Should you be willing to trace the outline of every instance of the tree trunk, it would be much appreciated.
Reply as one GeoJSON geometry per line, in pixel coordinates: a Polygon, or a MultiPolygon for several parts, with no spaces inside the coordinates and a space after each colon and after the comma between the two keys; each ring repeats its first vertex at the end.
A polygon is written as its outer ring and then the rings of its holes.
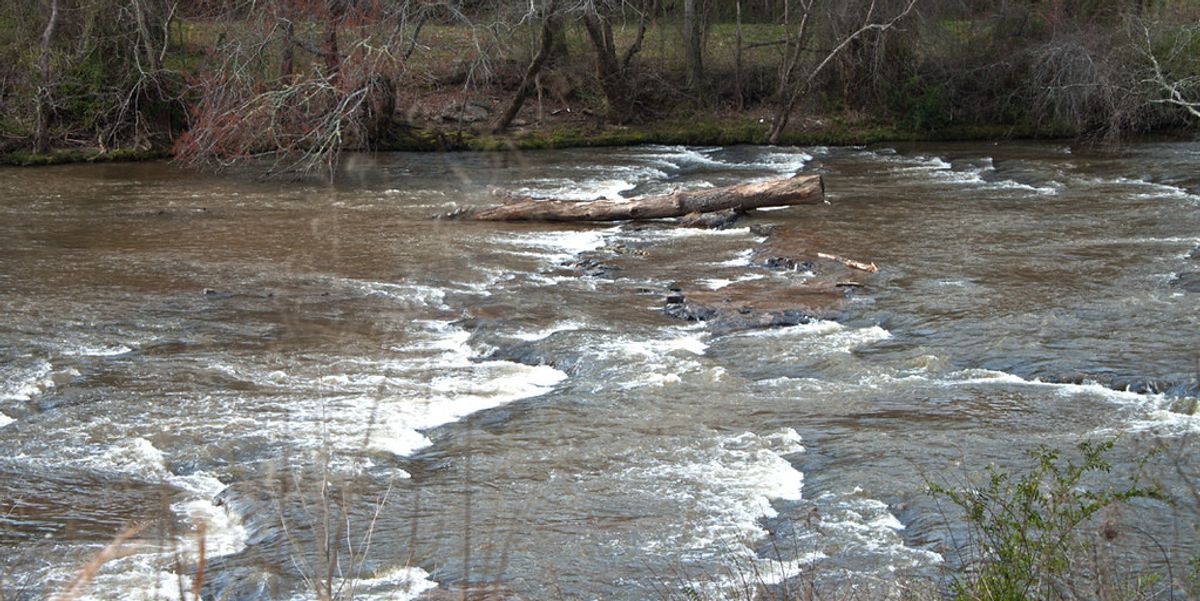
{"type": "Polygon", "coordinates": [[[517,198],[504,205],[464,216],[469,219],[485,221],[608,221],[654,219],[730,210],[747,212],[757,208],[822,203],[824,188],[821,175],[804,175],[790,178],[718,188],[675,192],[665,195],[626,200],[600,200],[587,202],[517,198]]]}
{"type": "Polygon", "coordinates": [[[768,134],[768,143],[772,145],[776,145],[780,143],[783,131],[789,123],[790,117],[796,103],[800,97],[800,92],[796,91],[786,97],[782,104],[777,110],[772,120],[772,124],[768,134]]]}
{"type": "Polygon", "coordinates": [[[155,42],[150,27],[149,16],[142,0],[134,0],[133,4],[135,20],[143,54],[146,64],[142,71],[156,72],[160,69],[159,60],[159,54],[155,47],[155,42]]]}
{"type": "Polygon", "coordinates": [[[703,82],[703,54],[702,50],[703,24],[703,18],[697,5],[702,0],[684,0],[684,21],[683,25],[684,33],[685,57],[687,72],[687,88],[694,90],[701,86],[703,82]]]}
{"type": "Polygon", "coordinates": [[[369,80],[364,117],[366,140],[368,146],[376,146],[390,138],[395,115],[396,99],[396,88],[392,78],[385,74],[373,74],[369,80]]]}
{"type": "Polygon", "coordinates": [[[501,133],[508,129],[525,102],[536,86],[537,77],[553,50],[557,20],[555,15],[557,0],[549,0],[544,12],[540,46],[529,66],[517,91],[510,104],[496,124],[493,129],[493,133],[501,133]]]}
{"type": "Polygon", "coordinates": [[[595,51],[596,72],[605,101],[606,112],[609,119],[620,124],[624,121],[626,112],[621,70],[615,51],[613,41],[611,25],[606,18],[594,13],[585,13],[583,17],[584,25],[595,51]]]}
{"type": "Polygon", "coordinates": [[[36,107],[37,119],[35,137],[35,153],[46,153],[49,149],[49,136],[50,86],[51,72],[50,57],[51,43],[59,18],[59,0],[50,0],[50,12],[46,26],[41,37],[39,62],[40,84],[37,92],[36,107]]]}
{"type": "Polygon", "coordinates": [[[799,63],[806,41],[807,29],[811,7],[811,1],[802,5],[803,13],[794,36],[788,32],[790,16],[790,4],[785,0],[783,7],[784,11],[784,29],[786,38],[783,61],[781,66],[776,97],[778,104],[768,134],[768,144],[779,144],[783,131],[789,120],[791,111],[799,95],[798,85],[793,82],[793,74],[799,63]]]}
{"type": "Polygon", "coordinates": [[[324,39],[322,51],[324,58],[327,76],[332,81],[337,82],[340,78],[341,58],[338,41],[338,30],[345,14],[345,7],[342,0],[327,0],[324,39]]]}
{"type": "Polygon", "coordinates": [[[280,76],[286,80],[291,81],[294,71],[294,24],[292,20],[292,14],[289,14],[282,24],[284,36],[280,62],[280,76]]]}
{"type": "Polygon", "coordinates": [[[736,0],[735,4],[736,14],[735,47],[735,93],[737,101],[737,110],[740,111],[744,110],[745,96],[743,86],[742,58],[743,50],[742,21],[742,11],[741,0],[736,0]]]}

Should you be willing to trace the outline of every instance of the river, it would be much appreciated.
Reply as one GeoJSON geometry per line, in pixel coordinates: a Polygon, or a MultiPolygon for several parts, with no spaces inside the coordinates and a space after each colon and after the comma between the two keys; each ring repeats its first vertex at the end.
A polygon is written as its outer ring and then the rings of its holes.
{"type": "MultiPolygon", "coordinates": [[[[206,556],[200,591],[209,599],[315,599],[312,582],[326,575],[360,599],[394,599],[467,587],[522,599],[665,599],[681,593],[740,600],[743,580],[852,588],[862,597],[889,597],[909,578],[944,578],[961,524],[924,491],[927,483],[966,484],[987,464],[1020,471],[1031,448],[1117,437],[1114,474],[1152,468],[1169,489],[1195,488],[1196,468],[1145,451],[1194,438],[1200,419],[1184,409],[1195,397],[1200,325],[1200,144],[1158,141],[1101,152],[1059,143],[935,144],[834,148],[660,146],[517,153],[349,155],[334,184],[263,182],[245,174],[203,175],[160,162],[0,170],[0,598],[35,599],[66,589],[101,549],[117,550],[72,594],[81,599],[191,598],[198,556],[206,556]],[[799,172],[824,174],[829,204],[759,212],[724,230],[685,229],[663,224],[491,224],[431,219],[439,213],[496,203],[492,190],[580,199],[613,198],[779,177],[799,172]],[[790,327],[722,330],[663,314],[669,288],[717,290],[739,281],[793,282],[807,274],[766,269],[749,258],[770,227],[807,236],[819,250],[879,265],[833,318],[790,327]],[[326,569],[334,547],[343,571],[326,569]]],[[[1197,508],[1142,502],[1136,521],[1178,560],[1196,552],[1197,508]]]]}

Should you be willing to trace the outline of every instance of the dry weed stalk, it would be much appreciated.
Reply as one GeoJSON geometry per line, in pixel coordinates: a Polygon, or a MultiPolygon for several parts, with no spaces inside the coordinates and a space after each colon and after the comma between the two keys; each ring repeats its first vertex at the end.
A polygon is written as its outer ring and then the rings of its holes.
{"type": "Polygon", "coordinates": [[[145,524],[136,524],[127,528],[120,533],[88,562],[80,570],[67,586],[60,591],[53,597],[53,601],[71,601],[79,597],[86,589],[99,570],[107,563],[129,554],[124,545],[145,528],[145,524]]]}

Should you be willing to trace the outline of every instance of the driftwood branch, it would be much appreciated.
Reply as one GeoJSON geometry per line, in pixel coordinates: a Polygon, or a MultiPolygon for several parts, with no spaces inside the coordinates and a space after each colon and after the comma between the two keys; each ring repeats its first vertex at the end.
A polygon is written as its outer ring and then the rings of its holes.
{"type": "Polygon", "coordinates": [[[874,262],[867,263],[850,259],[835,255],[824,253],[817,253],[817,257],[838,262],[850,268],[872,273],[878,272],[878,268],[874,262]]]}
{"type": "Polygon", "coordinates": [[[746,212],[759,208],[821,203],[824,199],[823,182],[820,175],[803,175],[790,178],[700,190],[677,191],[664,195],[624,200],[599,200],[586,202],[524,198],[514,198],[505,205],[461,216],[468,219],[486,221],[606,221],[654,219],[724,211],[746,212]]]}

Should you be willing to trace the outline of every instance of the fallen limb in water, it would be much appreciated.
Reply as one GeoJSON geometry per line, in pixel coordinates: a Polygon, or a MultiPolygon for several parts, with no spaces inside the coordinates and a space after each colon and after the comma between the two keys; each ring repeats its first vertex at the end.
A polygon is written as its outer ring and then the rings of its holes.
{"type": "Polygon", "coordinates": [[[878,267],[872,262],[868,263],[845,258],[840,256],[826,253],[816,253],[819,258],[836,261],[848,267],[871,273],[878,272],[878,267]]]}
{"type": "Polygon", "coordinates": [[[821,203],[824,199],[823,182],[820,175],[802,175],[788,178],[716,188],[684,191],[678,190],[669,194],[624,200],[569,201],[516,198],[499,207],[454,216],[481,221],[611,221],[652,219],[688,216],[730,210],[742,213],[759,208],[821,203]]]}

